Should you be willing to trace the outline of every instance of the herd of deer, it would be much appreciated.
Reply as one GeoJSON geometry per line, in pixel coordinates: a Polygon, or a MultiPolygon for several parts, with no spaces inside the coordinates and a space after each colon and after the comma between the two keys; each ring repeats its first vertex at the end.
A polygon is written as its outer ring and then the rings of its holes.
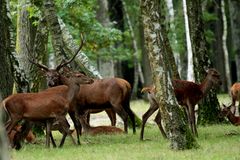
{"type": "MultiPolygon", "coordinates": [[[[31,129],[33,123],[42,123],[46,128],[46,146],[50,148],[50,139],[54,148],[56,144],[52,135],[51,131],[55,128],[62,133],[62,137],[59,147],[63,146],[66,136],[70,136],[74,145],[76,143],[69,128],[71,128],[66,118],[66,114],[69,114],[74,124],[76,130],[77,144],[80,144],[79,136],[82,132],[82,127],[84,132],[94,135],[101,133],[105,134],[112,133],[123,133],[123,130],[115,127],[116,121],[116,113],[120,116],[124,123],[124,132],[128,133],[128,116],[132,123],[133,133],[136,133],[135,124],[135,117],[133,112],[130,107],[131,86],[126,80],[119,78],[93,79],[80,72],[73,72],[65,67],[71,63],[83,46],[83,40],[79,48],[71,59],[58,65],[55,69],[50,69],[46,66],[38,63],[32,60],[28,60],[44,71],[47,79],[48,89],[35,93],[20,93],[11,95],[2,101],[1,106],[9,116],[8,120],[5,124],[5,126],[11,147],[21,149],[20,141],[27,136],[29,142],[34,141],[34,134],[32,134],[31,129]],[[89,117],[90,113],[97,113],[105,110],[111,121],[112,126],[103,126],[91,127],[89,124],[89,117]],[[22,126],[18,124],[21,120],[22,126]]],[[[194,106],[205,96],[210,89],[221,85],[220,74],[214,69],[209,69],[206,78],[200,85],[189,81],[181,80],[173,80],[174,93],[179,104],[184,107],[192,133],[196,136],[198,135],[196,126],[194,106]]],[[[142,125],[140,139],[143,141],[144,127],[148,118],[157,110],[158,110],[155,120],[164,138],[168,137],[161,123],[161,114],[155,96],[156,91],[154,86],[142,88],[142,92],[147,92],[150,104],[150,108],[142,117],[142,125]]],[[[236,125],[240,124],[240,118],[234,116],[229,107],[224,107],[221,112],[221,116],[227,116],[232,123],[236,125]]],[[[233,85],[231,90],[232,96],[232,102],[231,106],[235,106],[235,101],[240,101],[240,83],[233,85]]]]}

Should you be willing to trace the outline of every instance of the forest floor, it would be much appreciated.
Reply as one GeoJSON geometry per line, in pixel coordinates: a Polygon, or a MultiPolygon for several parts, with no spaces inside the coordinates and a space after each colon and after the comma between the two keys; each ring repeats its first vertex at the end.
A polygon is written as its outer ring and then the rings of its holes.
{"type": "MultiPolygon", "coordinates": [[[[133,135],[130,128],[128,134],[116,135],[107,135],[91,136],[85,135],[81,136],[81,146],[74,146],[68,137],[63,147],[55,149],[51,147],[50,149],[45,148],[45,137],[38,137],[36,144],[24,144],[22,149],[18,151],[11,150],[11,159],[14,160],[57,160],[55,159],[64,160],[96,160],[94,159],[103,160],[144,160],[148,159],[153,160],[204,160],[208,159],[215,160],[236,160],[240,159],[240,127],[237,127],[230,124],[222,124],[206,126],[198,126],[199,137],[196,139],[200,146],[198,149],[194,149],[181,151],[174,151],[169,148],[169,141],[163,139],[156,124],[153,122],[154,116],[152,116],[148,121],[145,130],[144,141],[139,141],[140,132],[140,128],[137,128],[137,133],[133,135]]],[[[148,109],[149,103],[142,100],[131,101],[131,109],[141,118],[142,114],[148,109]]],[[[91,125],[95,126],[100,125],[110,125],[110,121],[105,112],[91,116],[91,125]]],[[[229,95],[219,95],[220,104],[222,103],[229,104],[231,101],[229,95]]],[[[54,136],[58,144],[59,144],[62,135],[55,131],[54,136]]],[[[117,126],[122,128],[123,126],[120,118],[118,116],[117,126]]]]}

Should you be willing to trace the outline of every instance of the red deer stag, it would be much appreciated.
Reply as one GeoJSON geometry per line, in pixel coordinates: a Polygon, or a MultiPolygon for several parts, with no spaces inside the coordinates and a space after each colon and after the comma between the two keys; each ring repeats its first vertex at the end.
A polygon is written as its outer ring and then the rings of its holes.
{"type": "MultiPolygon", "coordinates": [[[[92,84],[81,85],[81,88],[76,100],[73,105],[70,106],[69,113],[74,123],[77,133],[77,137],[81,130],[81,126],[78,125],[74,115],[75,109],[77,110],[77,115],[83,115],[86,110],[93,109],[103,109],[101,110],[109,109],[113,109],[122,119],[124,123],[124,131],[127,132],[128,124],[128,115],[132,121],[133,127],[133,133],[137,132],[136,131],[135,126],[135,117],[133,112],[130,107],[131,86],[126,80],[119,78],[108,78],[104,79],[99,79],[101,80],[96,79],[92,84]]],[[[60,85],[59,76],[57,71],[44,69],[48,78],[48,79],[52,79],[51,86],[60,85]]],[[[43,65],[38,64],[39,68],[43,65]]],[[[64,92],[64,87],[62,91],[64,92]]]]}
{"type": "MultiPolygon", "coordinates": [[[[219,72],[212,68],[207,71],[207,75],[201,84],[196,84],[196,83],[184,80],[179,80],[177,79],[173,80],[173,86],[175,95],[179,104],[184,107],[187,114],[189,125],[193,134],[198,137],[198,135],[195,122],[195,113],[194,108],[197,103],[207,94],[209,90],[220,85],[221,85],[221,81],[219,72]]],[[[143,124],[140,138],[142,141],[143,137],[143,131],[144,125],[149,117],[158,109],[158,105],[153,103],[157,101],[155,100],[154,101],[150,101],[150,107],[147,112],[143,115],[143,124]]],[[[161,120],[161,115],[159,111],[156,116],[155,120],[162,129],[161,120]]],[[[150,89],[146,89],[142,91],[150,91],[154,94],[154,88],[150,89]]],[[[152,100],[156,98],[152,95],[152,100]]]]}
{"type": "Polygon", "coordinates": [[[229,106],[228,107],[223,104],[223,108],[221,108],[220,115],[222,117],[227,117],[228,119],[233,125],[238,126],[240,125],[240,118],[239,116],[235,116],[234,113],[231,112],[231,107],[232,107],[231,105],[229,106]]]}
{"type": "MultiPolygon", "coordinates": [[[[80,46],[77,50],[73,57],[69,60],[65,62],[58,65],[55,69],[51,69],[44,65],[36,62],[30,59],[29,60],[30,62],[34,64],[41,69],[45,74],[47,81],[47,85],[50,87],[58,86],[58,88],[56,89],[52,89],[52,90],[57,92],[65,97],[68,97],[67,91],[69,89],[67,85],[64,85],[64,83],[61,79],[62,75],[60,72],[60,70],[72,62],[82,48],[84,43],[84,40],[81,35],[81,37],[82,41],[80,46]]],[[[76,97],[74,96],[70,103],[70,107],[68,111],[69,114],[74,124],[75,129],[76,128],[80,128],[81,126],[79,120],[76,119],[75,111],[75,107],[74,105],[76,97]]],[[[77,133],[77,143],[80,145],[79,133],[78,135],[77,133]]],[[[53,137],[50,135],[52,140],[53,146],[54,144],[53,137]]],[[[27,46],[28,52],[30,52],[28,47],[27,46]]],[[[63,52],[65,51],[63,50],[62,50],[63,52]]],[[[92,80],[91,83],[93,82],[92,80]]],[[[61,129],[60,127],[59,129],[61,129]]],[[[60,132],[62,132],[61,130],[60,132]]],[[[78,130],[77,131],[78,133],[78,130]]]]}
{"type": "Polygon", "coordinates": [[[240,99],[240,83],[238,82],[237,82],[233,84],[230,90],[232,99],[232,103],[231,106],[235,106],[232,108],[234,109],[233,113],[235,114],[235,113],[239,115],[239,111],[240,99]],[[238,105],[236,107],[236,101],[238,101],[238,105]]]}
{"type": "Polygon", "coordinates": [[[65,116],[69,108],[69,104],[75,97],[79,91],[79,84],[88,84],[93,82],[93,80],[82,74],[77,74],[76,77],[67,78],[63,76],[60,77],[62,82],[66,85],[65,87],[67,88],[64,93],[58,91],[63,87],[59,86],[55,87],[36,93],[20,93],[12,95],[8,97],[2,101],[2,105],[5,110],[9,115],[9,119],[5,125],[8,134],[10,134],[12,130],[17,124],[20,120],[35,121],[43,121],[47,123],[46,132],[46,146],[49,147],[50,143],[51,125],[55,119],[60,123],[64,131],[62,139],[60,144],[60,148],[64,143],[64,141],[67,135],[71,135],[70,136],[75,144],[75,142],[69,131],[69,125],[66,120],[65,116]]]}
{"type": "Polygon", "coordinates": [[[87,121],[87,117],[88,113],[83,114],[85,115],[80,115],[79,118],[81,124],[83,128],[83,133],[91,135],[108,134],[121,134],[125,132],[121,129],[114,126],[103,126],[91,127],[87,121]]]}

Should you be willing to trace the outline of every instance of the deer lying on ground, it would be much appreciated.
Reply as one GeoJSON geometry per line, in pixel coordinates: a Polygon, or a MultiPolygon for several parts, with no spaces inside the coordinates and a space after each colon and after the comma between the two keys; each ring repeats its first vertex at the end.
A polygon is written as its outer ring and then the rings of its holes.
{"type": "MultiPolygon", "coordinates": [[[[127,132],[128,126],[128,115],[132,121],[133,127],[133,132],[136,133],[135,124],[135,118],[134,114],[130,108],[130,104],[131,88],[130,84],[125,80],[120,78],[105,78],[107,79],[96,80],[91,84],[82,85],[75,102],[71,103],[71,104],[68,112],[73,122],[77,132],[77,136],[79,141],[79,135],[81,131],[81,126],[75,118],[75,112],[78,116],[84,114],[86,110],[93,109],[102,109],[100,110],[111,109],[115,111],[122,119],[124,122],[124,131],[127,132]]],[[[59,73],[57,70],[49,69],[45,66],[41,64],[37,64],[37,66],[44,69],[48,78],[48,82],[50,80],[49,86],[61,85],[61,82],[59,80],[59,73]]],[[[63,87],[61,92],[65,92],[63,87]]]]}
{"type": "MultiPolygon", "coordinates": [[[[60,145],[60,148],[64,144],[65,136],[69,134],[75,144],[75,142],[69,131],[69,125],[65,117],[70,105],[75,98],[79,91],[79,84],[88,84],[93,82],[93,80],[84,75],[79,73],[74,75],[70,75],[73,77],[67,78],[59,74],[58,71],[64,66],[71,62],[77,54],[79,52],[76,52],[72,59],[64,63],[59,64],[56,69],[52,69],[57,72],[48,72],[49,75],[53,73],[58,75],[58,81],[65,85],[55,87],[36,93],[21,93],[10,96],[3,100],[2,104],[5,110],[6,110],[10,117],[9,121],[5,124],[8,135],[19,121],[23,119],[30,120],[35,120],[42,121],[46,122],[46,146],[48,147],[50,146],[49,139],[51,135],[51,125],[54,120],[58,120],[62,127],[64,132],[60,145]]],[[[43,69],[51,70],[44,66],[40,65],[43,69]]],[[[49,78],[48,82],[50,85],[53,81],[49,78]]],[[[33,64],[39,65],[39,64],[35,62],[30,60],[33,64]]],[[[78,51],[82,48],[82,43],[78,51]]]]}
{"type": "MultiPolygon", "coordinates": [[[[220,74],[214,69],[210,69],[207,71],[207,75],[201,84],[197,84],[193,82],[182,80],[176,80],[178,79],[173,80],[173,86],[175,95],[179,105],[184,106],[188,119],[189,125],[193,134],[198,137],[198,135],[195,122],[195,113],[194,108],[197,103],[207,94],[209,90],[220,85],[221,85],[220,74]]],[[[151,96],[153,100],[150,101],[150,107],[147,112],[143,115],[143,124],[140,139],[142,140],[143,138],[144,126],[147,120],[155,111],[159,109],[159,107],[157,103],[156,104],[155,93],[155,88],[153,87],[154,88],[143,89],[143,93],[145,91],[150,92],[151,96]]],[[[161,115],[160,110],[156,116],[155,120],[158,124],[159,128],[163,128],[161,124],[161,115]]],[[[165,131],[163,135],[165,138],[165,131]]]]}
{"type": "Polygon", "coordinates": [[[234,125],[236,126],[240,125],[240,118],[239,116],[235,116],[234,113],[231,112],[231,107],[236,107],[231,105],[229,106],[228,107],[223,104],[223,108],[221,108],[220,115],[220,117],[227,117],[230,122],[234,125]]]}
{"type": "Polygon", "coordinates": [[[106,112],[111,122],[111,124],[112,126],[116,126],[116,113],[113,109],[109,108],[105,109],[90,109],[88,110],[87,121],[89,125],[90,121],[90,114],[94,114],[97,113],[104,111],[106,112]]]}
{"type": "Polygon", "coordinates": [[[88,113],[86,111],[84,115],[80,115],[79,118],[81,124],[83,128],[83,133],[86,134],[92,135],[107,134],[121,134],[125,132],[121,129],[114,126],[101,126],[91,127],[87,121],[87,117],[88,113]]]}
{"type": "Polygon", "coordinates": [[[231,95],[232,99],[232,104],[231,104],[233,111],[234,114],[239,116],[239,112],[240,98],[240,83],[238,82],[237,82],[233,84],[230,90],[231,95]],[[238,101],[238,105],[236,107],[236,101],[238,101]]]}

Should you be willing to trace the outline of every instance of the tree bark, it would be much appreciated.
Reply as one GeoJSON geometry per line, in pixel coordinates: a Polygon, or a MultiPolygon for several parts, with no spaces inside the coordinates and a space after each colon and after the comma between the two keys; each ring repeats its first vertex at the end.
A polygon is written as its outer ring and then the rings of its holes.
{"type": "MultiPolygon", "coordinates": [[[[10,61],[9,56],[11,53],[10,47],[11,48],[10,32],[9,27],[10,29],[11,22],[7,14],[8,13],[7,4],[6,0],[0,0],[0,31],[1,29],[0,36],[0,56],[1,62],[0,60],[1,71],[0,80],[1,78],[0,89],[0,101],[1,101],[6,97],[12,93],[13,81],[12,73],[10,67],[10,61]]],[[[3,160],[8,160],[10,159],[8,150],[7,146],[7,142],[5,130],[2,124],[2,108],[0,111],[0,159],[3,160]]]]}
{"type": "Polygon", "coordinates": [[[43,12],[46,19],[47,25],[51,35],[51,41],[53,48],[56,59],[56,63],[59,64],[64,57],[62,52],[63,46],[63,42],[62,33],[58,20],[58,18],[56,13],[55,4],[54,0],[44,0],[43,8],[43,12]]]}
{"type": "MultiPolygon", "coordinates": [[[[193,53],[194,71],[196,82],[198,83],[202,82],[206,75],[206,69],[210,68],[212,67],[212,63],[209,58],[207,53],[206,44],[206,39],[204,35],[204,26],[202,18],[202,14],[201,1],[199,0],[188,0],[187,3],[187,9],[189,20],[190,35],[191,39],[193,53]]],[[[216,90],[211,90],[209,94],[204,98],[203,97],[202,103],[199,104],[199,109],[198,114],[199,112],[198,122],[203,123],[201,124],[208,123],[214,123],[218,122],[219,104],[216,93],[216,90]]]]}
{"type": "MultiPolygon", "coordinates": [[[[16,49],[16,52],[18,56],[19,65],[24,71],[25,75],[29,80],[30,76],[30,69],[32,64],[29,63],[28,58],[32,56],[32,50],[34,41],[35,31],[35,30],[30,19],[29,18],[29,14],[27,10],[30,5],[31,5],[29,0],[19,0],[18,3],[20,7],[18,7],[17,27],[16,49]],[[26,46],[30,49],[30,53],[28,50],[26,46]]],[[[17,86],[18,89],[16,90],[21,91],[25,91],[29,92],[30,88],[30,83],[26,83],[22,84],[23,83],[16,83],[21,86],[17,86]],[[24,86],[27,85],[29,86],[24,86]]]]}
{"type": "Polygon", "coordinates": [[[164,52],[166,51],[164,43],[163,42],[167,39],[161,35],[166,35],[166,33],[163,34],[162,26],[165,26],[161,20],[161,15],[163,11],[160,6],[161,2],[155,0],[153,1],[142,0],[141,3],[142,16],[144,27],[145,43],[148,51],[148,55],[153,75],[153,81],[157,91],[156,98],[160,108],[165,126],[166,131],[171,143],[171,148],[177,150],[188,149],[196,146],[196,142],[191,133],[186,123],[181,115],[181,111],[178,105],[174,94],[169,70],[167,70],[168,66],[167,63],[169,63],[167,56],[164,52]]]}
{"type": "Polygon", "coordinates": [[[228,30],[227,26],[227,22],[225,10],[225,4],[224,0],[222,0],[221,3],[222,18],[223,20],[223,32],[222,39],[224,55],[224,61],[225,71],[226,71],[224,76],[226,77],[227,85],[227,91],[230,91],[230,88],[232,84],[230,74],[231,76],[230,72],[229,61],[229,55],[227,45],[227,34],[228,30]]]}
{"type": "Polygon", "coordinates": [[[191,81],[195,81],[194,71],[193,62],[193,57],[192,46],[190,37],[189,26],[189,22],[187,13],[187,9],[186,0],[183,0],[183,5],[184,17],[185,27],[186,41],[187,47],[187,51],[188,59],[187,57],[188,62],[187,73],[187,80],[191,81]]]}
{"type": "Polygon", "coordinates": [[[1,12],[0,21],[0,28],[1,32],[0,33],[0,60],[1,58],[0,65],[0,77],[1,81],[0,86],[0,90],[2,95],[0,95],[3,98],[5,98],[12,93],[13,85],[13,74],[11,70],[11,67],[9,55],[11,54],[11,47],[10,32],[9,27],[10,29],[11,22],[8,16],[7,15],[7,7],[6,0],[2,0],[1,2],[0,0],[0,14],[1,12]]]}
{"type": "MultiPolygon", "coordinates": [[[[34,40],[33,53],[34,60],[39,62],[42,64],[47,64],[48,62],[48,51],[47,47],[48,41],[48,31],[46,23],[47,23],[45,18],[40,18],[39,21],[35,38],[34,40]]],[[[32,83],[31,92],[37,92],[40,90],[47,88],[46,78],[45,78],[40,74],[39,69],[37,66],[33,65],[31,67],[31,79],[32,83]]]]}

